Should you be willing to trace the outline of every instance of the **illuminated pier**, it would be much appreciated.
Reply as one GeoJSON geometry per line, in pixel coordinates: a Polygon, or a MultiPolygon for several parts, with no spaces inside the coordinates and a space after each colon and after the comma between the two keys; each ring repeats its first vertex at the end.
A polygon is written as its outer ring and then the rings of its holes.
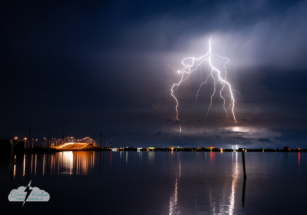
{"type": "Polygon", "coordinates": [[[100,147],[98,147],[96,143],[92,138],[87,137],[80,140],[78,140],[74,142],[69,142],[56,146],[53,145],[52,148],[54,148],[58,150],[64,150],[68,151],[77,150],[91,150],[100,149],[100,147]]]}

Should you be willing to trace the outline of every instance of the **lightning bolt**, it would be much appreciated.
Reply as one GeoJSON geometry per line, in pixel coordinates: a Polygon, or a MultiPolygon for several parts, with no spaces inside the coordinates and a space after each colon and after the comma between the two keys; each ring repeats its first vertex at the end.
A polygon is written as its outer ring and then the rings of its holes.
{"type": "MultiPolygon", "coordinates": [[[[210,76],[211,75],[208,75],[205,81],[201,83],[198,90],[196,94],[196,98],[195,103],[197,103],[198,99],[198,95],[201,89],[202,85],[207,84],[207,81],[210,76]]],[[[202,79],[202,76],[201,77],[202,79]]]]}
{"type": "Polygon", "coordinates": [[[199,58],[191,57],[184,58],[181,63],[185,67],[181,70],[176,71],[181,75],[180,81],[172,85],[171,92],[171,96],[175,99],[176,103],[175,109],[176,111],[176,120],[180,121],[179,120],[179,115],[178,108],[179,104],[178,100],[174,94],[174,92],[178,89],[180,85],[188,79],[192,73],[196,71],[205,61],[208,62],[209,66],[211,67],[211,71],[204,82],[201,83],[198,90],[196,94],[196,103],[198,99],[198,95],[200,91],[202,86],[207,83],[209,77],[213,78],[214,85],[213,92],[211,96],[210,104],[207,111],[206,119],[208,115],[212,106],[213,98],[216,93],[217,89],[217,85],[220,83],[222,87],[219,92],[219,96],[223,99],[223,108],[225,111],[227,119],[229,118],[228,113],[226,106],[226,100],[223,96],[223,91],[228,88],[229,90],[231,101],[230,106],[232,117],[235,123],[237,123],[234,110],[235,108],[235,100],[233,94],[233,90],[229,82],[226,81],[227,75],[227,69],[226,64],[230,61],[228,58],[217,55],[212,52],[211,41],[211,37],[209,40],[209,49],[207,53],[199,58]],[[219,60],[217,59],[221,59],[225,61],[224,65],[224,69],[221,71],[216,67],[212,64],[213,58],[219,60]],[[222,73],[224,73],[224,77],[222,77],[222,73]],[[186,63],[190,61],[192,63],[186,63]]]}
{"type": "Polygon", "coordinates": [[[32,180],[30,182],[24,191],[25,192],[27,193],[22,206],[24,205],[29,196],[32,191],[32,189],[30,185],[32,180]]]}

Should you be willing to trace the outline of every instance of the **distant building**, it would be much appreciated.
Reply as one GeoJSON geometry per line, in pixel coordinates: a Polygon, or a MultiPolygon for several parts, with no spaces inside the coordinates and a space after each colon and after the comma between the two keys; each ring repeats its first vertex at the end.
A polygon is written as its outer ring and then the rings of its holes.
{"type": "Polygon", "coordinates": [[[155,147],[148,147],[148,149],[147,147],[148,151],[154,151],[155,147]]]}
{"type": "Polygon", "coordinates": [[[211,147],[204,147],[207,149],[211,150],[211,151],[217,147],[209,146],[211,147]]]}

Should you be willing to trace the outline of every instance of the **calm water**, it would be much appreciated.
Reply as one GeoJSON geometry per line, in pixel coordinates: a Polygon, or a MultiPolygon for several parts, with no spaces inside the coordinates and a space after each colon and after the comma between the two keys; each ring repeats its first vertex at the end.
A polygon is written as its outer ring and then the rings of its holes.
{"type": "Polygon", "coordinates": [[[17,156],[14,168],[14,180],[10,180],[10,167],[6,159],[1,158],[0,173],[1,213],[5,212],[13,214],[132,214],[264,214],[307,214],[307,168],[307,153],[254,153],[250,152],[246,153],[247,180],[244,188],[241,153],[193,152],[60,152],[53,154],[33,154],[17,156]],[[50,195],[50,201],[45,203],[36,202],[27,202],[23,208],[21,202],[9,204],[8,200],[9,188],[16,189],[20,186],[26,186],[31,179],[31,185],[47,191],[50,195]]]}

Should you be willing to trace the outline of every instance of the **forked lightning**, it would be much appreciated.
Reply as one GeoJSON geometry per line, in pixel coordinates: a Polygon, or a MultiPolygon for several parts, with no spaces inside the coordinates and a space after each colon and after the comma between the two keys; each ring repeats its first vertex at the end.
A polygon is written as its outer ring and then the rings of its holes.
{"type": "Polygon", "coordinates": [[[180,121],[179,120],[178,106],[179,104],[178,100],[174,94],[174,93],[182,83],[188,79],[192,73],[196,71],[204,62],[208,62],[209,66],[210,66],[211,70],[205,81],[201,83],[197,92],[196,97],[196,102],[201,88],[207,81],[210,76],[214,82],[213,94],[212,92],[210,104],[208,108],[206,117],[206,119],[208,115],[212,104],[213,97],[216,93],[217,89],[217,85],[219,82],[222,86],[219,92],[220,97],[223,99],[223,107],[226,113],[226,117],[228,118],[228,114],[226,106],[226,100],[221,93],[225,90],[225,87],[229,89],[231,100],[230,105],[231,109],[231,113],[234,121],[237,123],[234,110],[235,106],[235,100],[233,94],[233,90],[230,84],[226,79],[227,75],[227,70],[226,65],[230,60],[227,58],[217,55],[212,52],[211,41],[211,37],[209,40],[209,50],[205,55],[198,58],[192,57],[188,57],[183,59],[182,63],[184,67],[183,69],[178,71],[178,74],[182,74],[180,80],[178,83],[172,85],[171,91],[171,95],[172,95],[176,102],[176,120],[180,121]],[[212,58],[221,59],[225,61],[223,72],[213,65],[212,58]],[[224,77],[222,78],[220,73],[224,73],[224,77]],[[192,62],[189,64],[186,62],[192,62]]]}

